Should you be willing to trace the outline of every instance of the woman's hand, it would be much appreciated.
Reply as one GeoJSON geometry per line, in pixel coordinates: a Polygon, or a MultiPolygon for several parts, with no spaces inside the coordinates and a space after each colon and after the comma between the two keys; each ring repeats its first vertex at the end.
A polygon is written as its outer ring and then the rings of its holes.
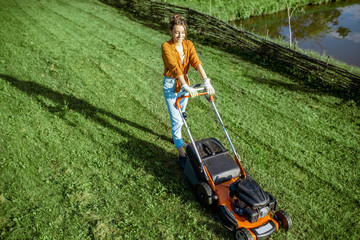
{"type": "Polygon", "coordinates": [[[203,85],[208,94],[208,95],[212,95],[215,94],[215,90],[214,89],[210,83],[210,79],[209,78],[205,78],[204,81],[203,85]]]}
{"type": "Polygon", "coordinates": [[[198,96],[198,92],[193,88],[188,86],[187,84],[183,84],[181,88],[183,90],[187,91],[190,95],[192,97],[196,97],[198,96]]]}

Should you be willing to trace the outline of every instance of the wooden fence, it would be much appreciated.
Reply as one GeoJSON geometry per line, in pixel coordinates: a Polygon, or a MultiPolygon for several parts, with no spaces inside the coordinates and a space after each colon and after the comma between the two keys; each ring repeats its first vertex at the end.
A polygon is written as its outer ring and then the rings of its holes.
{"type": "Polygon", "coordinates": [[[177,6],[170,4],[158,2],[151,0],[102,0],[103,2],[125,10],[137,18],[150,21],[155,25],[167,25],[169,17],[176,13],[185,17],[192,37],[200,41],[213,44],[229,52],[250,58],[255,62],[292,75],[299,79],[311,82],[321,86],[325,86],[334,90],[339,90],[343,93],[349,94],[353,97],[359,98],[360,76],[351,73],[345,69],[341,68],[320,60],[310,57],[299,52],[279,45],[255,35],[249,32],[238,29],[225,22],[213,17],[188,8],[177,6]]]}

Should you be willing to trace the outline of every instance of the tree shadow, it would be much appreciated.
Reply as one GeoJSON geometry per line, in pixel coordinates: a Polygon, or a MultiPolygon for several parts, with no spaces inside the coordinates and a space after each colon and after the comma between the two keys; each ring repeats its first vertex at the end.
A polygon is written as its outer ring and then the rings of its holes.
{"type": "Polygon", "coordinates": [[[348,96],[350,95],[342,94],[342,93],[335,90],[326,89],[326,88],[321,89],[317,87],[313,87],[313,86],[303,82],[295,81],[292,83],[288,83],[274,79],[262,78],[260,77],[246,76],[250,79],[257,84],[265,85],[271,88],[275,88],[282,89],[285,91],[296,92],[300,93],[309,94],[311,95],[311,98],[315,99],[317,95],[318,96],[331,96],[339,98],[342,102],[343,103],[345,103],[349,101],[354,101],[354,102],[358,107],[360,104],[360,99],[359,97],[355,98],[348,96]]]}
{"type": "Polygon", "coordinates": [[[258,77],[248,76],[249,79],[251,79],[258,84],[266,85],[270,87],[282,88],[283,89],[288,91],[299,92],[314,94],[322,95],[324,93],[318,90],[311,88],[308,86],[304,84],[298,83],[287,83],[273,79],[264,78],[258,77]]]}

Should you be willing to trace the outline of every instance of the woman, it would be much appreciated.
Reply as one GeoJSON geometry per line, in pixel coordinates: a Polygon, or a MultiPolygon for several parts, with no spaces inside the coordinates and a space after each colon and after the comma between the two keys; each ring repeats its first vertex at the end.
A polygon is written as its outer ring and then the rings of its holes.
{"type": "MultiPolygon", "coordinates": [[[[178,162],[184,168],[186,157],[183,146],[184,145],[182,137],[181,128],[183,124],[182,119],[179,112],[174,105],[177,97],[185,92],[192,97],[196,97],[198,94],[196,90],[189,86],[190,84],[187,76],[190,66],[196,69],[200,74],[204,81],[203,86],[210,96],[215,93],[214,88],[210,85],[210,80],[207,76],[193,44],[190,40],[186,40],[186,22],[184,18],[176,14],[170,18],[169,28],[172,39],[162,44],[162,55],[164,66],[163,90],[165,99],[167,105],[171,123],[173,140],[179,154],[178,162]]],[[[184,98],[180,102],[182,112],[184,113],[187,103],[188,98],[184,98]]]]}

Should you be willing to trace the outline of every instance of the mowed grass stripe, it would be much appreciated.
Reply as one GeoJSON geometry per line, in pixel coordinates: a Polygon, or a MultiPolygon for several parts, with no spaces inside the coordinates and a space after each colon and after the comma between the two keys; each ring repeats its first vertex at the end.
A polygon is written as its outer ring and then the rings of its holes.
{"type": "MultiPolygon", "coordinates": [[[[127,76],[124,76],[120,73],[115,70],[120,69],[125,66],[130,69],[134,67],[140,65],[136,61],[138,61],[135,57],[129,55],[124,57],[124,55],[117,56],[111,51],[113,50],[105,51],[110,48],[106,44],[102,47],[99,48],[103,49],[102,54],[106,59],[100,58],[100,63],[98,67],[105,73],[105,77],[110,81],[117,82],[115,78],[121,75],[122,79],[120,80],[127,80],[127,85],[117,86],[118,89],[121,89],[121,91],[125,91],[122,89],[130,89],[123,94],[127,95],[129,99],[134,98],[129,94],[134,86],[137,90],[141,86],[143,86],[144,79],[135,79],[132,81],[133,76],[128,76],[129,79],[126,79],[127,76]],[[109,68],[113,77],[108,74],[106,68],[109,68]],[[125,61],[122,65],[121,63],[122,59],[127,59],[125,65],[125,61]],[[108,66],[112,62],[117,66],[108,66]],[[135,60],[133,64],[130,60],[131,59],[135,60]],[[132,57],[129,60],[128,56],[132,57]],[[105,62],[104,64],[101,62],[105,62]]],[[[91,46],[92,42],[100,41],[97,37],[92,35],[85,31],[84,34],[84,38],[82,38],[82,42],[78,42],[74,47],[81,47],[91,52],[91,46]]],[[[50,22],[47,26],[55,27],[55,24],[62,21],[56,20],[54,22],[50,22]]],[[[142,103],[147,102],[141,99],[138,99],[137,102],[141,104],[142,103]]],[[[152,110],[152,117],[160,116],[159,114],[155,114],[152,110]]],[[[73,74],[76,75],[79,69],[74,69],[73,74]]],[[[40,22],[44,22],[46,20],[41,18],[40,22]]],[[[56,29],[61,29],[58,25],[56,29]]],[[[103,41],[99,42],[102,46],[103,41]]],[[[162,123],[163,127],[165,126],[165,123],[162,123]]],[[[163,110],[163,103],[161,106],[163,110]]],[[[144,93],[138,94],[143,95],[144,93]]],[[[65,32],[67,29],[65,27],[65,32]]],[[[79,31],[84,31],[83,29],[79,31]]],[[[167,123],[167,121],[169,120],[165,119],[167,123]]],[[[118,51],[115,53],[119,53],[118,51]]],[[[69,66],[71,68],[73,67],[69,66]]],[[[154,82],[156,81],[151,81],[154,82]]],[[[143,116],[146,117],[148,116],[143,116]]]]}
{"type": "MultiPolygon", "coordinates": [[[[124,112],[126,116],[126,119],[122,118],[117,118],[117,117],[105,112],[105,113],[100,109],[98,109],[94,106],[86,106],[91,109],[87,112],[90,112],[90,116],[98,113],[100,114],[102,113],[111,117],[107,117],[107,122],[102,120],[102,116],[91,117],[97,122],[101,123],[105,127],[110,120],[112,118],[119,122],[113,126],[111,128],[115,131],[126,137],[130,137],[127,132],[120,130],[116,126],[120,123],[121,126],[123,122],[128,123],[130,127],[123,127],[120,129],[133,129],[134,126],[139,128],[139,125],[145,132],[140,132],[138,136],[140,139],[146,137],[148,135],[153,136],[153,141],[160,140],[157,138],[165,138],[164,135],[161,135],[148,128],[144,127],[144,124],[140,125],[136,123],[127,120],[131,115],[135,114],[134,117],[138,120],[145,120],[147,124],[149,122],[152,127],[154,127],[154,122],[148,121],[148,115],[143,118],[138,118],[139,115],[132,111],[128,111],[127,106],[134,109],[134,104],[129,100],[134,98],[126,93],[125,93],[123,98],[118,102],[114,101],[113,104],[118,104],[119,106],[120,112],[124,112]],[[128,105],[121,104],[126,102],[128,105]]],[[[83,75],[78,77],[81,79],[84,79],[83,75]]],[[[136,136],[138,133],[135,131],[133,136],[136,136]]],[[[70,109],[74,109],[70,104],[70,109]]],[[[74,71],[74,75],[76,75],[76,71],[74,71]]],[[[79,97],[83,97],[82,93],[79,97]]],[[[141,113],[143,111],[139,110],[141,113]]],[[[157,127],[157,132],[159,129],[157,127]]],[[[106,92],[106,90],[103,91],[106,92]]],[[[75,108],[76,111],[76,106],[75,108]]]]}
{"type": "MultiPolygon", "coordinates": [[[[123,78],[129,77],[125,80],[130,83],[128,86],[124,86],[124,89],[129,89],[127,93],[135,93],[132,88],[137,89],[138,93],[134,96],[137,98],[138,103],[147,105],[150,114],[154,117],[159,117],[158,111],[164,111],[164,103],[158,104],[159,101],[153,101],[154,96],[149,95],[148,87],[152,85],[158,91],[160,88],[157,80],[160,79],[162,68],[160,71],[159,64],[152,64],[155,55],[157,58],[159,54],[159,46],[153,44],[147,48],[150,50],[153,49],[153,51],[150,55],[140,56],[147,51],[142,51],[143,47],[138,47],[151,42],[145,40],[127,30],[124,33],[124,29],[130,29],[129,24],[125,22],[121,27],[118,23],[112,23],[112,25],[107,22],[103,22],[107,25],[106,29],[113,28],[114,31],[106,31],[106,33],[97,32],[89,35],[98,38],[108,44],[116,53],[121,53],[120,57],[112,54],[102,53],[107,56],[112,56],[108,59],[106,59],[106,63],[100,64],[101,70],[105,72],[109,78],[113,78],[114,83],[119,76],[123,78]],[[127,69],[143,69],[137,72],[133,70],[130,72],[136,75],[122,76],[124,66],[127,69]],[[137,48],[132,49],[127,46],[121,46],[123,42],[129,43],[129,46],[135,47],[137,48]],[[119,64],[119,60],[126,59],[126,64],[119,64]],[[134,42],[134,37],[140,40],[140,42],[134,42]],[[158,109],[153,110],[156,102],[158,109]],[[124,52],[127,56],[126,57],[122,56],[124,52]],[[125,37],[123,36],[131,36],[131,38],[125,37]],[[130,54],[135,52],[140,54],[130,54]],[[154,67],[158,68],[155,72],[154,67]],[[133,62],[129,62],[130,58],[133,62]],[[144,97],[147,93],[148,97],[144,97]],[[117,32],[123,32],[120,34],[117,32]]],[[[83,30],[91,34],[91,29],[96,29],[96,26],[88,26],[88,20],[83,22],[75,21],[74,23],[83,24],[80,26],[88,28],[83,30]]],[[[148,38],[151,38],[151,34],[140,33],[148,38]]],[[[72,12],[65,9],[64,13],[69,14],[72,12]]],[[[81,8],[75,8],[73,9],[81,11],[81,8]]],[[[161,94],[156,94],[158,99],[161,94]]],[[[167,127],[168,119],[165,119],[167,127]]],[[[156,58],[157,61],[162,59],[156,58]]],[[[94,16],[98,19],[100,17],[94,16]]]]}
{"type": "MultiPolygon", "coordinates": [[[[131,98],[134,98],[130,96],[132,95],[129,95],[125,94],[125,96],[128,96],[124,98],[124,101],[128,101],[130,97],[131,98]]],[[[121,110],[125,110],[125,112],[127,116],[129,116],[129,112],[127,111],[126,110],[127,109],[123,109],[121,110]]],[[[146,119],[149,117],[147,116],[146,116],[142,119],[146,119]]],[[[75,75],[77,71],[74,71],[74,73],[75,75]]],[[[133,103],[131,107],[135,107],[133,105],[133,103]]],[[[149,131],[147,132],[152,132],[153,134],[153,131],[149,131]]],[[[138,115],[134,116],[137,117],[138,117],[138,115]]],[[[153,127],[153,123],[151,123],[152,125],[153,127]]],[[[141,135],[145,134],[143,133],[141,134],[141,135]]],[[[140,136],[143,137],[144,137],[144,136],[140,136]]],[[[115,93],[114,95],[116,95],[115,93]]],[[[120,103],[119,105],[121,105],[120,103]]],[[[157,136],[156,134],[155,136],[157,136]]],[[[132,114],[132,111],[131,112],[132,114]]],[[[145,133],[146,134],[146,131],[145,133]]]]}

